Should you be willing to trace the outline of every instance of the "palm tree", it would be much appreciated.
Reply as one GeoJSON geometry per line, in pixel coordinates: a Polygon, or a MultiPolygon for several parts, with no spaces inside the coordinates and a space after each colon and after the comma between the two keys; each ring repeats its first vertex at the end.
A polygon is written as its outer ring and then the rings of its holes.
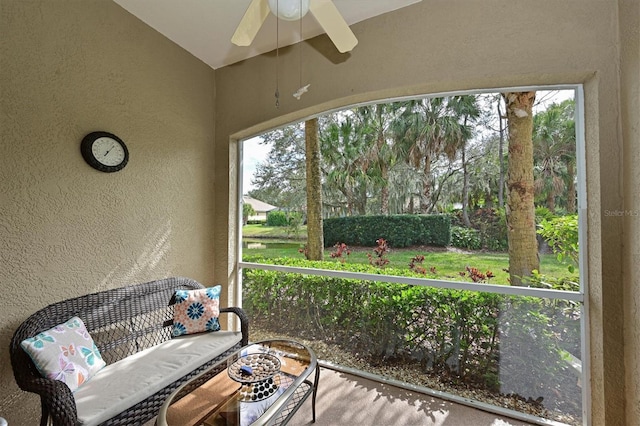
{"type": "Polygon", "coordinates": [[[362,215],[366,214],[367,194],[367,188],[370,178],[368,174],[369,166],[368,159],[361,154],[367,151],[367,139],[354,122],[353,113],[338,116],[335,114],[329,118],[320,131],[319,137],[323,162],[323,174],[326,178],[324,190],[325,198],[325,206],[332,210],[350,215],[358,214],[362,215]],[[336,197],[339,193],[343,197],[336,197]]]}
{"type": "Polygon", "coordinates": [[[468,96],[454,96],[450,103],[452,111],[457,115],[460,126],[459,132],[456,132],[452,135],[454,138],[449,145],[461,153],[461,159],[463,175],[462,200],[462,207],[463,221],[466,227],[471,227],[468,213],[469,207],[469,175],[467,157],[467,144],[473,135],[473,128],[470,124],[475,122],[480,116],[480,111],[476,97],[467,95],[468,96]]]}
{"type": "Polygon", "coordinates": [[[536,193],[545,197],[546,205],[549,210],[554,212],[556,207],[556,199],[566,187],[567,192],[566,207],[568,212],[575,212],[575,167],[576,161],[575,148],[574,100],[567,100],[560,104],[553,104],[546,110],[534,116],[534,130],[533,135],[535,170],[535,185],[536,193]]]}
{"type": "Polygon", "coordinates": [[[243,213],[242,217],[243,221],[243,225],[247,225],[249,217],[255,215],[256,213],[254,209],[251,205],[251,204],[243,202],[242,207],[243,205],[243,213]]]}
{"type": "Polygon", "coordinates": [[[507,226],[508,230],[509,270],[511,285],[519,286],[523,284],[523,278],[531,275],[533,270],[539,270],[539,263],[537,243],[534,204],[533,151],[532,133],[533,129],[533,114],[532,109],[535,98],[535,92],[509,92],[502,94],[506,104],[508,126],[507,226]]]}
{"type": "Polygon", "coordinates": [[[397,146],[401,157],[415,168],[422,171],[422,191],[420,195],[420,213],[429,213],[435,205],[432,195],[432,174],[431,169],[435,160],[443,154],[452,161],[462,144],[470,135],[470,130],[464,123],[460,121],[466,101],[459,99],[464,97],[455,97],[430,98],[408,101],[403,104],[404,111],[400,118],[394,126],[394,131],[399,142],[397,146]],[[456,111],[457,107],[461,111],[456,111]]]}
{"type": "Polygon", "coordinates": [[[372,192],[380,194],[380,214],[389,214],[389,174],[396,161],[395,152],[393,148],[394,140],[391,132],[391,128],[399,113],[399,106],[396,102],[391,104],[380,104],[358,107],[353,110],[355,116],[358,120],[358,133],[364,135],[367,151],[360,153],[364,158],[364,162],[370,167],[368,171],[373,185],[372,192]]]}

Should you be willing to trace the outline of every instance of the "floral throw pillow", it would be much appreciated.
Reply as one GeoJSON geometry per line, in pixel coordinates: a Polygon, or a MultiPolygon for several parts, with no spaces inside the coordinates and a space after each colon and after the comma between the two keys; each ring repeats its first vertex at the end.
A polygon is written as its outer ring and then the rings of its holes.
{"type": "Polygon", "coordinates": [[[73,317],[64,323],[56,326],[33,337],[21,341],[21,346],[27,353],[33,361],[40,373],[45,377],[66,383],[73,392],[106,365],[97,347],[89,334],[83,321],[78,317],[73,317]]]}
{"type": "Polygon", "coordinates": [[[191,290],[177,290],[175,293],[175,300],[172,336],[177,336],[207,331],[216,331],[220,330],[220,326],[218,318],[219,314],[219,301],[221,289],[220,285],[203,289],[191,290]]]}

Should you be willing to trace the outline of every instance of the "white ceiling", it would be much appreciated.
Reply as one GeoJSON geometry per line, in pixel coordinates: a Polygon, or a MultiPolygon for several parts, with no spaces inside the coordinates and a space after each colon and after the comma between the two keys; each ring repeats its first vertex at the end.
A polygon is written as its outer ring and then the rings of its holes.
{"type": "MultiPolygon", "coordinates": [[[[113,0],[144,22],[210,66],[215,69],[276,49],[276,17],[270,14],[250,47],[239,47],[232,44],[230,40],[251,0],[113,0]]],[[[349,25],[416,3],[422,0],[334,0],[335,5],[349,25]]],[[[296,43],[300,40],[300,22],[289,22],[281,20],[278,26],[280,47],[296,43]]],[[[324,32],[309,12],[303,19],[302,24],[303,39],[309,39],[324,32]]]]}

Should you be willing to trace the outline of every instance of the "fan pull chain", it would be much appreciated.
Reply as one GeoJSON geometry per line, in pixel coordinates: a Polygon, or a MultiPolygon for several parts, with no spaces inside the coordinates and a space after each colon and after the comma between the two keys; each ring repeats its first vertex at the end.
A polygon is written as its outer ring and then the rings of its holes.
{"type": "Polygon", "coordinates": [[[303,18],[302,11],[302,0],[300,0],[299,32],[300,36],[298,51],[299,55],[299,87],[297,91],[293,93],[293,97],[300,101],[301,96],[308,91],[310,84],[303,86],[302,83],[302,73],[303,63],[302,57],[303,41],[304,41],[303,37],[302,18],[303,18]]]}
{"type": "Polygon", "coordinates": [[[279,1],[276,1],[276,81],[275,100],[276,98],[275,105],[278,109],[280,105],[279,84],[279,29],[279,1]]]}
{"type": "Polygon", "coordinates": [[[300,1],[300,5],[299,12],[300,10],[299,23],[299,32],[300,36],[299,49],[299,87],[302,87],[302,48],[303,40],[302,25],[303,27],[302,18],[303,18],[302,13],[302,6],[303,1],[301,0],[300,1]]]}

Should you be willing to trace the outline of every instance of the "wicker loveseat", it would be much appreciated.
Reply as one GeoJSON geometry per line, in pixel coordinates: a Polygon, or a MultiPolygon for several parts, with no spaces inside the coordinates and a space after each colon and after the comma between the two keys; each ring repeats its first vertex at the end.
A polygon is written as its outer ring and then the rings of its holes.
{"type": "Polygon", "coordinates": [[[173,308],[172,304],[174,292],[179,289],[188,290],[205,288],[199,283],[188,278],[174,277],[90,294],[58,302],[41,309],[29,317],[18,327],[11,341],[10,352],[13,371],[17,383],[21,389],[38,394],[41,399],[42,417],[41,424],[45,425],[49,419],[56,425],[71,426],[93,424],[141,425],[154,417],[169,394],[186,381],[211,366],[219,364],[217,371],[227,367],[221,361],[248,342],[248,319],[240,307],[220,308],[221,313],[232,313],[240,318],[241,332],[221,331],[183,336],[172,338],[173,308]],[[36,336],[75,316],[81,318],[107,365],[73,393],[64,382],[43,377],[20,344],[25,339],[36,336]],[[135,395],[127,395],[130,385],[116,395],[108,395],[110,389],[127,380],[137,380],[134,374],[143,374],[143,380],[155,380],[159,383],[139,385],[135,395]],[[88,414],[83,400],[95,401],[103,405],[102,412],[88,414]],[[157,369],[177,367],[175,374],[161,373],[159,380],[157,369]],[[190,344],[192,346],[187,356],[179,353],[190,344]],[[200,351],[198,339],[208,339],[200,351]],[[100,374],[112,382],[99,381],[100,374]],[[170,377],[171,383],[164,384],[168,377],[177,375],[181,377],[170,377]],[[154,385],[162,386],[159,390],[154,390],[154,385]]]}

